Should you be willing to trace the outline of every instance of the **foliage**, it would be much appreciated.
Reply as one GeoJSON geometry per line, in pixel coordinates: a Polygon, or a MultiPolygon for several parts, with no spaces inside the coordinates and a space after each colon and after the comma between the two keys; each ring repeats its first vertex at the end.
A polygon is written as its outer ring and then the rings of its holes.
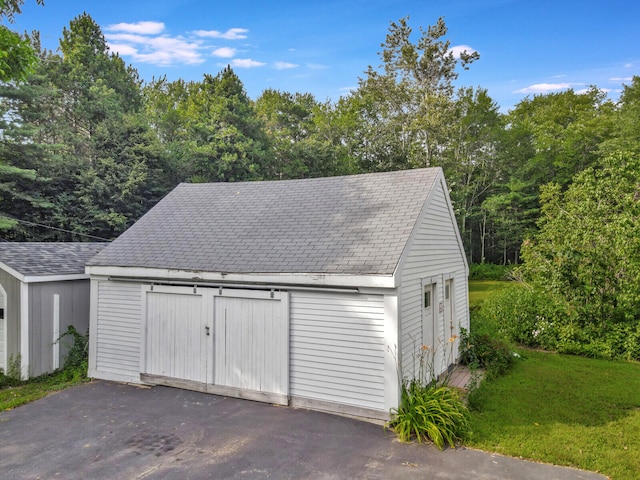
{"type": "Polygon", "coordinates": [[[391,410],[392,418],[386,425],[393,428],[401,441],[409,442],[414,436],[420,442],[429,439],[441,450],[447,445],[452,448],[458,443],[466,440],[470,436],[469,419],[469,414],[461,399],[459,391],[445,385],[439,385],[432,383],[425,386],[417,380],[405,381],[402,386],[400,407],[391,410]]]}
{"type": "Polygon", "coordinates": [[[511,341],[522,345],[552,349],[556,348],[558,341],[557,325],[566,323],[568,316],[567,306],[561,300],[547,294],[525,287],[520,284],[514,284],[499,291],[483,302],[476,314],[479,321],[487,325],[494,325],[501,334],[511,341]]]}
{"type": "Polygon", "coordinates": [[[480,264],[473,264],[469,265],[469,280],[488,280],[501,281],[508,280],[511,271],[513,267],[509,266],[486,263],[482,263],[480,264]]]}
{"type": "Polygon", "coordinates": [[[471,413],[471,424],[474,434],[469,443],[472,447],[541,462],[570,466],[602,473],[612,478],[623,480],[637,479],[638,470],[637,452],[640,448],[640,380],[637,362],[605,361],[534,351],[526,351],[526,360],[517,362],[508,375],[484,381],[480,387],[483,410],[471,413]]]}
{"type": "Polygon", "coordinates": [[[68,349],[64,364],[64,369],[73,370],[80,370],[86,379],[86,377],[88,366],[89,342],[89,338],[88,331],[86,335],[80,334],[73,325],[69,325],[67,331],[61,335],[56,342],[65,343],[68,349]],[[69,339],[72,341],[65,341],[69,339]]]}
{"type": "Polygon", "coordinates": [[[384,171],[435,165],[441,162],[443,150],[447,142],[447,130],[456,113],[453,82],[458,78],[457,65],[465,69],[480,56],[475,52],[463,52],[457,59],[451,51],[449,41],[445,40],[447,29],[443,18],[439,18],[436,24],[420,30],[420,38],[414,43],[412,39],[413,31],[406,18],[391,23],[380,54],[382,65],[377,69],[370,66],[350,100],[358,118],[355,127],[357,132],[354,139],[358,144],[354,151],[359,160],[361,171],[384,171]]]}
{"type": "Polygon", "coordinates": [[[469,332],[462,328],[460,338],[460,362],[465,365],[468,365],[472,370],[483,369],[487,377],[499,376],[507,373],[513,366],[515,357],[513,350],[510,346],[500,335],[492,334],[492,332],[481,332],[473,330],[469,332]]]}
{"type": "MultiPolygon", "coordinates": [[[[565,320],[555,328],[559,337],[586,337],[597,344],[606,338],[613,340],[622,325],[632,328],[627,333],[635,331],[640,323],[640,224],[640,161],[637,156],[617,154],[602,159],[597,167],[589,168],[578,174],[565,193],[556,183],[546,186],[542,193],[542,215],[539,222],[540,231],[534,238],[523,245],[521,275],[534,286],[533,294],[540,298],[556,297],[566,304],[565,320]]],[[[621,355],[632,358],[633,352],[621,345],[609,344],[610,352],[601,352],[604,357],[621,355]]]]}
{"type": "Polygon", "coordinates": [[[68,349],[63,368],[52,373],[48,373],[28,380],[21,380],[20,373],[20,356],[9,361],[9,370],[6,375],[0,370],[0,411],[11,409],[38,399],[51,393],[83,382],[87,380],[88,366],[88,355],[89,337],[78,332],[73,326],[69,326],[66,332],[61,335],[56,341],[64,344],[68,349]]]}
{"type": "Polygon", "coordinates": [[[76,385],[85,381],[87,377],[72,373],[72,371],[65,369],[50,374],[46,374],[23,382],[22,381],[6,387],[0,386],[0,411],[9,410],[42,398],[54,392],[76,385]]]}
{"type": "MultiPolygon", "coordinates": [[[[436,376],[435,363],[437,351],[423,344],[420,348],[414,348],[413,365],[408,365],[412,373],[406,374],[403,370],[403,363],[398,363],[398,376],[400,383],[401,398],[399,407],[391,409],[391,420],[384,426],[393,428],[401,441],[410,441],[415,436],[418,442],[429,439],[441,450],[447,445],[453,447],[456,443],[463,442],[470,433],[468,426],[468,411],[463,402],[460,392],[448,385],[449,377],[446,373],[440,376],[436,376]]],[[[453,348],[456,337],[452,337],[448,343],[451,347],[450,360],[455,353],[453,348]]]]}
{"type": "MultiPolygon", "coordinates": [[[[19,81],[24,81],[32,71],[37,63],[38,59],[33,47],[29,38],[21,35],[9,29],[3,25],[0,25],[0,82],[19,81]]],[[[13,24],[16,15],[21,13],[21,7],[24,0],[2,0],[0,3],[0,21],[3,17],[13,24]]],[[[43,0],[37,0],[38,5],[43,5],[43,0]]]]}
{"type": "Polygon", "coordinates": [[[0,389],[13,386],[18,385],[22,383],[21,376],[21,355],[11,356],[8,360],[8,367],[6,372],[0,369],[0,389]]]}

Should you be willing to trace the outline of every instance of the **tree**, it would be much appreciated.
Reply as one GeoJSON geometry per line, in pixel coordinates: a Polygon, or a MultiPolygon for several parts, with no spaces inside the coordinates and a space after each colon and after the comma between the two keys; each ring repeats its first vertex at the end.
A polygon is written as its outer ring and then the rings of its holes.
{"type": "MultiPolygon", "coordinates": [[[[0,82],[6,82],[16,80],[24,80],[28,74],[32,72],[38,59],[34,50],[28,37],[19,34],[10,30],[3,25],[0,25],[0,82]]],[[[20,14],[23,0],[4,0],[0,2],[0,21],[4,18],[13,24],[15,15],[20,14]]],[[[43,0],[36,0],[39,5],[44,5],[43,0]]]]}
{"type": "Polygon", "coordinates": [[[603,142],[600,146],[600,151],[606,154],[614,153],[619,150],[640,154],[640,76],[634,76],[630,85],[625,85],[615,112],[611,120],[612,126],[612,134],[611,138],[603,142]]]}
{"type": "Polygon", "coordinates": [[[482,234],[485,224],[487,210],[482,208],[483,203],[488,196],[498,191],[498,185],[503,174],[500,158],[498,154],[503,126],[502,118],[495,103],[484,89],[461,88],[457,93],[455,103],[454,123],[451,125],[449,147],[446,152],[446,160],[443,165],[446,169],[447,181],[463,241],[469,262],[485,260],[485,240],[482,234]]]}
{"type": "Polygon", "coordinates": [[[392,22],[380,55],[383,63],[377,70],[370,66],[354,95],[361,117],[358,134],[363,146],[361,155],[362,169],[366,171],[400,169],[441,164],[448,141],[448,127],[452,122],[455,111],[453,82],[458,78],[457,67],[467,69],[471,63],[479,58],[477,52],[462,52],[457,59],[450,48],[450,42],[443,40],[448,31],[442,16],[435,25],[420,30],[421,36],[416,43],[412,43],[412,30],[409,26],[407,18],[392,22]]]}
{"type": "Polygon", "coordinates": [[[541,194],[542,211],[539,221],[540,231],[522,245],[523,277],[541,290],[565,299],[584,326],[597,327],[603,334],[617,323],[640,323],[640,158],[637,154],[617,153],[604,158],[595,165],[577,174],[565,193],[559,184],[552,183],[544,187],[541,194]]]}
{"type": "Polygon", "coordinates": [[[12,238],[38,240],[66,240],[77,237],[67,232],[110,238],[115,237],[140,216],[172,186],[164,175],[166,168],[165,155],[147,120],[142,114],[140,84],[136,73],[117,56],[110,53],[99,27],[86,13],[72,20],[64,30],[59,54],[40,50],[37,35],[33,39],[40,59],[34,72],[22,83],[6,84],[0,92],[0,104],[5,108],[3,136],[0,145],[0,157],[15,167],[29,169],[37,173],[37,177],[13,183],[16,198],[22,198],[21,202],[13,201],[11,207],[15,215],[27,221],[47,226],[44,230],[13,229],[12,238]]]}
{"type": "Polygon", "coordinates": [[[270,152],[265,134],[260,123],[255,116],[252,105],[239,78],[228,65],[224,70],[214,77],[206,74],[202,83],[195,86],[188,99],[190,110],[189,127],[197,145],[193,152],[193,172],[190,180],[196,182],[254,180],[261,178],[261,167],[270,162],[270,152]]]}

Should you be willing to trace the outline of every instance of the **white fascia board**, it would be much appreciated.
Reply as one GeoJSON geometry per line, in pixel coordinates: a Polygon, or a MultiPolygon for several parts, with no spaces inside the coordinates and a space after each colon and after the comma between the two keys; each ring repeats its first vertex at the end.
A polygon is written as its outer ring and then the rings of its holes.
{"type": "Polygon", "coordinates": [[[253,284],[278,284],[326,287],[375,288],[396,288],[396,278],[392,275],[348,275],[311,273],[307,274],[301,273],[226,273],[137,267],[87,266],[85,271],[92,276],[102,276],[113,277],[167,280],[175,280],[201,282],[238,283],[253,284]]]}
{"type": "Polygon", "coordinates": [[[42,283],[49,282],[66,281],[77,280],[90,279],[89,275],[85,274],[71,274],[67,275],[53,275],[31,276],[24,276],[24,283],[42,283]]]}
{"type": "Polygon", "coordinates": [[[1,262],[0,263],[0,269],[4,270],[6,272],[10,275],[18,279],[19,281],[24,282],[24,275],[23,275],[14,269],[5,264],[1,262]]]}

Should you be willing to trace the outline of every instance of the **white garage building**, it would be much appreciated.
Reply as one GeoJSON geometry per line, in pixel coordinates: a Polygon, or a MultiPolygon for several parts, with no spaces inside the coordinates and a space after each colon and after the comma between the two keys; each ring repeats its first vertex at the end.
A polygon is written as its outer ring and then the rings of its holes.
{"type": "Polygon", "coordinates": [[[377,418],[389,418],[389,409],[399,404],[398,358],[405,375],[411,375],[414,359],[423,344],[436,350],[436,374],[444,371],[452,360],[449,339],[468,326],[467,264],[442,171],[438,167],[405,171],[286,181],[201,184],[181,184],[136,223],[89,262],[87,270],[91,277],[90,374],[93,378],[173,386],[231,396],[377,418]]]}

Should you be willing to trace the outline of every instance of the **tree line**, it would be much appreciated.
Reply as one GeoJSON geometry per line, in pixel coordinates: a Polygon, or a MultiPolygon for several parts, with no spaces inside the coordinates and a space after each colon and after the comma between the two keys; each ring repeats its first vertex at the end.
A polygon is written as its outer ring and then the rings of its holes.
{"type": "Polygon", "coordinates": [[[522,241],[536,231],[541,213],[541,188],[552,181],[562,192],[570,187],[575,175],[596,165],[603,158],[621,150],[636,157],[640,149],[640,77],[634,77],[615,104],[595,86],[584,92],[567,91],[525,98],[507,113],[501,113],[498,105],[482,87],[455,88],[458,74],[473,66],[479,54],[466,52],[456,57],[451,52],[444,20],[414,33],[406,18],[391,23],[380,53],[380,66],[367,68],[354,91],[336,101],[320,101],[309,93],[290,93],[267,88],[256,100],[249,98],[238,75],[229,67],[196,81],[157,79],[142,83],[136,70],[110,51],[98,24],[86,13],[73,19],[63,32],[56,52],[42,48],[37,32],[25,37],[38,59],[23,75],[8,73],[0,78],[0,233],[6,241],[75,241],[116,238],[179,182],[221,182],[292,179],[439,166],[443,167],[469,262],[519,263],[522,241]]]}

